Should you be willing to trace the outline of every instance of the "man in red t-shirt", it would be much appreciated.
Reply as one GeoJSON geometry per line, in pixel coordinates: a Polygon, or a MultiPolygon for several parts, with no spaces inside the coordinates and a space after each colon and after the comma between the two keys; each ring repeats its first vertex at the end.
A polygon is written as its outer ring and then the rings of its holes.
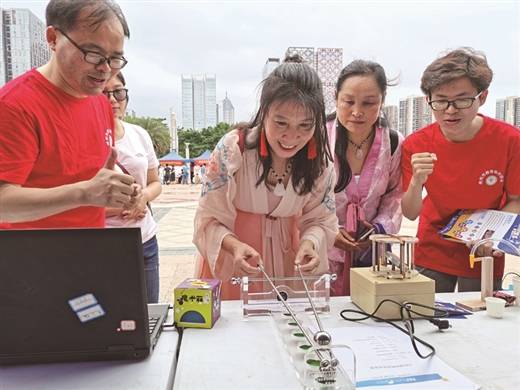
{"type": "MultiPolygon", "coordinates": [[[[506,123],[478,114],[479,107],[485,103],[492,78],[492,72],[484,55],[468,48],[453,51],[429,64],[422,77],[421,87],[433,112],[436,122],[409,136],[403,143],[402,163],[404,195],[402,199],[402,214],[413,221],[420,215],[418,231],[419,242],[415,254],[416,263],[421,273],[435,280],[437,292],[453,292],[458,282],[458,291],[471,291],[480,290],[480,264],[473,269],[469,267],[469,249],[464,245],[443,239],[437,232],[447,224],[454,213],[461,209],[499,209],[520,214],[520,131],[506,123]],[[422,199],[423,186],[427,192],[426,199],[422,199]]],[[[503,253],[492,252],[495,257],[494,268],[495,288],[499,287],[504,266],[503,253]]],[[[477,254],[481,255],[491,250],[480,247],[477,254]]]]}
{"type": "Polygon", "coordinates": [[[10,82],[0,90],[0,228],[45,228],[104,227],[104,207],[121,207],[131,204],[137,191],[132,177],[112,170],[116,156],[113,148],[113,115],[109,104],[102,92],[108,80],[126,64],[123,54],[124,38],[129,36],[128,27],[120,8],[110,0],[77,2],[50,0],[46,10],[47,23],[46,38],[52,53],[50,61],[42,67],[30,71],[10,82]]]}

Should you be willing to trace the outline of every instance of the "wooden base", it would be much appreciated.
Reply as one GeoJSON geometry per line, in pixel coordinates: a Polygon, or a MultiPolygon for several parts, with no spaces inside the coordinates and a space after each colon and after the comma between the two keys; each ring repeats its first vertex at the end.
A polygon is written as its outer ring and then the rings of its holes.
{"type": "Polygon", "coordinates": [[[473,312],[485,310],[486,306],[485,302],[479,299],[467,299],[469,300],[465,300],[457,301],[456,304],[457,305],[465,309],[473,312]]]}
{"type": "MultiPolygon", "coordinates": [[[[373,273],[371,268],[351,268],[350,272],[351,294],[352,302],[366,312],[371,313],[375,310],[378,304],[385,299],[389,299],[394,300],[400,303],[409,302],[421,304],[433,307],[435,296],[435,282],[431,279],[419,274],[409,279],[387,279],[383,277],[379,277],[373,273]]],[[[398,305],[389,302],[382,304],[381,308],[374,314],[385,319],[401,319],[400,308],[398,305]]],[[[422,314],[432,316],[433,310],[417,307],[412,308],[422,314]]],[[[412,317],[418,317],[416,314],[412,317]]]]}

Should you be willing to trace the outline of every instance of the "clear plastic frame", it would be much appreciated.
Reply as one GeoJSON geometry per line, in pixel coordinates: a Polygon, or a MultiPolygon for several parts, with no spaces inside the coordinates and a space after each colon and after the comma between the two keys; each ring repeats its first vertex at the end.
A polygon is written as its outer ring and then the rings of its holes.
{"type": "MultiPolygon", "coordinates": [[[[259,316],[286,311],[276,292],[268,282],[263,278],[253,278],[245,276],[241,278],[234,278],[233,283],[240,285],[243,314],[245,317],[252,316],[259,316]]],[[[282,278],[272,278],[272,280],[282,296],[295,312],[311,312],[312,308],[310,304],[301,278],[297,277],[286,277],[282,278]]],[[[335,280],[336,275],[324,274],[319,276],[306,276],[305,280],[309,289],[309,292],[318,313],[330,313],[330,285],[331,281],[335,280]]]]}

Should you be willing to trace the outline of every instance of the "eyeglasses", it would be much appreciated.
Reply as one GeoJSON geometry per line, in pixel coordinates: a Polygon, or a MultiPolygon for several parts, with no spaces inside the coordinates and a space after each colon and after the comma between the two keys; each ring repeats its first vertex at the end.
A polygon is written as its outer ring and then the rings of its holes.
{"type": "Polygon", "coordinates": [[[436,100],[428,102],[429,106],[435,111],[443,111],[448,109],[451,104],[455,109],[466,109],[472,106],[474,101],[483,93],[481,92],[474,97],[462,98],[457,99],[453,100],[436,100]]]}
{"type": "Polygon", "coordinates": [[[110,91],[107,90],[102,92],[110,101],[110,96],[113,96],[116,101],[121,102],[126,100],[128,96],[128,89],[124,88],[121,88],[110,91]]]}
{"type": "Polygon", "coordinates": [[[57,30],[71,42],[76,48],[82,52],[84,56],[84,60],[88,63],[96,65],[101,65],[107,63],[111,69],[121,69],[129,62],[123,57],[106,57],[98,53],[93,51],[89,51],[82,48],[73,40],[65,33],[59,28],[54,28],[57,30]]]}

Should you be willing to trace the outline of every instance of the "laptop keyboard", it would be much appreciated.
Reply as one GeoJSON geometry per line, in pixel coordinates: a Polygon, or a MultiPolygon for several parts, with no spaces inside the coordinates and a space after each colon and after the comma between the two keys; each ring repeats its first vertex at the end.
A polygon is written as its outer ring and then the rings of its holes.
{"type": "Polygon", "coordinates": [[[160,319],[160,317],[150,317],[149,320],[149,331],[150,335],[152,334],[160,319]]]}

